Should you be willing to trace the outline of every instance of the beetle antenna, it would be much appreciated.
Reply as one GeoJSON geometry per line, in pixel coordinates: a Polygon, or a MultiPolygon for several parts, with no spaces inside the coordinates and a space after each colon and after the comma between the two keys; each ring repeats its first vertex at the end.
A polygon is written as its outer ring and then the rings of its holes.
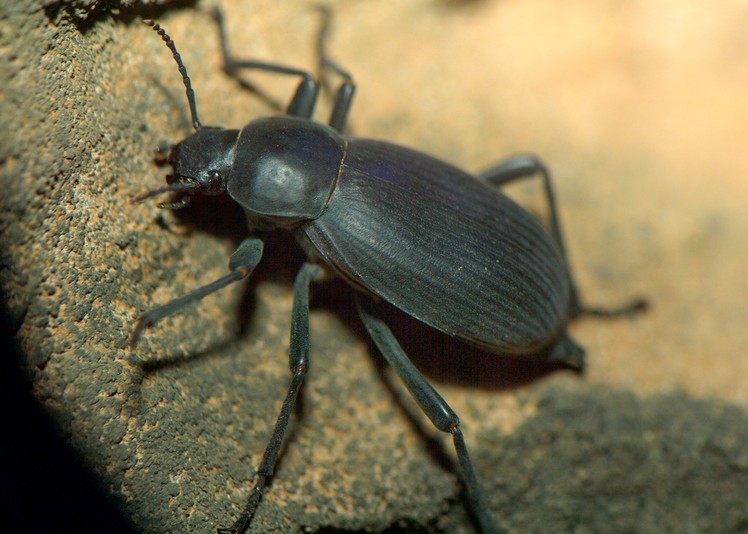
{"type": "Polygon", "coordinates": [[[192,181],[188,182],[177,182],[164,187],[147,192],[138,196],[134,200],[135,204],[141,202],[149,198],[165,193],[172,192],[192,194],[199,187],[197,182],[192,181]]]}
{"type": "Polygon", "coordinates": [[[145,20],[144,23],[152,27],[161,37],[164,42],[172,52],[175,61],[176,61],[186,89],[186,93],[190,110],[192,123],[195,130],[199,129],[201,125],[197,114],[196,105],[195,94],[185,67],[173,41],[161,26],[153,20],[145,20]]]}

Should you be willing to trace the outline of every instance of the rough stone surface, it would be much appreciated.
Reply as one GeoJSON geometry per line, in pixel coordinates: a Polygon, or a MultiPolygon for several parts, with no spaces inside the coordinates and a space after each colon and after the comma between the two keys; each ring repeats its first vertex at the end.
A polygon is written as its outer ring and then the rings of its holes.
{"type": "MultiPolygon", "coordinates": [[[[577,322],[571,332],[588,349],[589,369],[582,379],[538,365],[455,352],[435,362],[429,347],[445,347],[443,339],[419,332],[405,344],[461,418],[490,507],[503,527],[512,532],[544,531],[739,532],[748,530],[745,490],[748,485],[747,417],[748,287],[748,164],[743,147],[748,136],[748,9],[738,0],[724,1],[719,9],[673,2],[439,1],[331,3],[337,17],[330,48],[360,84],[350,123],[353,133],[415,146],[476,172],[509,153],[533,150],[553,168],[569,248],[582,293],[593,303],[615,302],[639,293],[652,299],[652,311],[633,320],[577,322]]],[[[164,140],[177,141],[190,130],[183,88],[169,52],[139,18],[157,17],[178,44],[192,78],[203,123],[236,126],[273,110],[220,73],[215,27],[194,2],[19,1],[0,5],[0,142],[3,193],[0,206],[0,275],[7,324],[22,360],[3,390],[9,428],[18,428],[18,438],[3,443],[3,479],[32,493],[9,518],[31,517],[35,526],[69,524],[77,531],[99,530],[98,517],[109,518],[110,530],[201,532],[229,523],[246,497],[289,380],[286,357],[293,276],[302,259],[289,238],[272,238],[263,264],[247,288],[231,287],[147,332],[137,351],[127,349],[128,337],[139,314],[222,275],[242,229],[231,207],[202,202],[181,214],[162,213],[153,202],[133,205],[132,197],[162,184],[164,172],[154,166],[152,149],[164,140]],[[46,416],[59,436],[38,430],[46,416]],[[59,502],[63,515],[38,514],[59,502]]],[[[447,437],[431,429],[366,340],[342,283],[317,288],[312,316],[312,367],[275,479],[252,525],[257,532],[385,530],[471,532],[447,437]]],[[[314,67],[313,41],[319,18],[308,2],[222,1],[236,55],[314,67]]],[[[266,92],[286,102],[294,83],[261,75],[253,78],[266,92]]],[[[536,185],[510,191],[540,209],[536,185]]]]}

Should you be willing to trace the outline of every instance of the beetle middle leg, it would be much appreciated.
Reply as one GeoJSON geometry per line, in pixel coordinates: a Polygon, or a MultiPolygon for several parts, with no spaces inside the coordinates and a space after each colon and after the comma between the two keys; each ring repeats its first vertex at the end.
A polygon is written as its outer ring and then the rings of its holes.
{"type": "Polygon", "coordinates": [[[581,301],[575,281],[572,275],[562,235],[556,202],[549,169],[537,156],[530,154],[523,154],[508,158],[489,168],[476,176],[480,180],[485,181],[500,187],[513,181],[538,175],[542,177],[545,196],[549,207],[549,218],[550,232],[561,252],[566,268],[570,291],[570,317],[575,317],[581,315],[590,315],[604,317],[613,317],[633,314],[645,310],[648,304],[645,299],[637,298],[619,307],[607,308],[585,306],[581,301]]]}
{"type": "Polygon", "coordinates": [[[356,293],[356,300],[359,314],[369,334],[386,360],[396,371],[422,410],[428,417],[436,428],[452,435],[470,505],[481,531],[485,534],[497,532],[478,482],[475,473],[460,426],[460,422],[458,416],[410,360],[389,328],[372,310],[369,299],[356,293]]]}
{"type": "Polygon", "coordinates": [[[273,476],[275,466],[292,411],[309,367],[309,297],[310,283],[322,274],[322,267],[306,262],[297,275],[293,285],[294,300],[293,304],[289,354],[289,366],[293,376],[278,417],[258,470],[258,478],[247,502],[236,522],[227,529],[218,529],[218,531],[232,534],[244,532],[249,525],[261,500],[267,482],[273,476]]]}

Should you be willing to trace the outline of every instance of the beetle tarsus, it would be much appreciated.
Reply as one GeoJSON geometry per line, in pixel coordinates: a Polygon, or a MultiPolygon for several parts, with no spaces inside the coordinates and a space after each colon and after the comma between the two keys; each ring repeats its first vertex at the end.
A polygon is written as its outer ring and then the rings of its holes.
{"type": "Polygon", "coordinates": [[[217,531],[220,534],[243,534],[248,528],[262,499],[264,487],[267,481],[267,477],[260,475],[258,481],[252,491],[245,507],[242,511],[237,520],[228,528],[218,528],[217,531]]]}
{"type": "Polygon", "coordinates": [[[612,318],[633,316],[647,311],[650,305],[648,300],[641,298],[636,298],[625,304],[615,307],[596,307],[582,306],[574,315],[586,315],[594,317],[607,318],[612,318]]]}
{"type": "Polygon", "coordinates": [[[216,529],[217,534],[241,534],[246,531],[248,527],[252,517],[249,513],[243,512],[240,516],[238,520],[228,528],[220,528],[220,527],[216,529]]]}
{"type": "Polygon", "coordinates": [[[128,344],[131,349],[134,349],[139,341],[142,335],[143,331],[151,327],[153,323],[148,314],[143,314],[138,320],[129,340],[128,344]]]}
{"type": "Polygon", "coordinates": [[[459,424],[454,424],[450,430],[461,469],[471,510],[482,534],[494,534],[498,532],[497,528],[492,518],[476,476],[469,455],[462,431],[459,424]]]}

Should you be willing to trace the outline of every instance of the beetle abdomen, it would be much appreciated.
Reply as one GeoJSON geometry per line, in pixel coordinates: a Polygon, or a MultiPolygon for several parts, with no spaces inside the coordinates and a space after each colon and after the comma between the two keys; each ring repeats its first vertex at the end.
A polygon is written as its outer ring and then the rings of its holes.
{"type": "Polygon", "coordinates": [[[325,212],[304,228],[306,236],[322,257],[350,282],[363,287],[421,321],[450,335],[495,352],[510,354],[531,353],[547,345],[557,337],[566,321],[569,293],[566,271],[558,247],[534,217],[499,191],[450,165],[415,151],[384,142],[354,139],[349,144],[340,179],[325,212]]]}

